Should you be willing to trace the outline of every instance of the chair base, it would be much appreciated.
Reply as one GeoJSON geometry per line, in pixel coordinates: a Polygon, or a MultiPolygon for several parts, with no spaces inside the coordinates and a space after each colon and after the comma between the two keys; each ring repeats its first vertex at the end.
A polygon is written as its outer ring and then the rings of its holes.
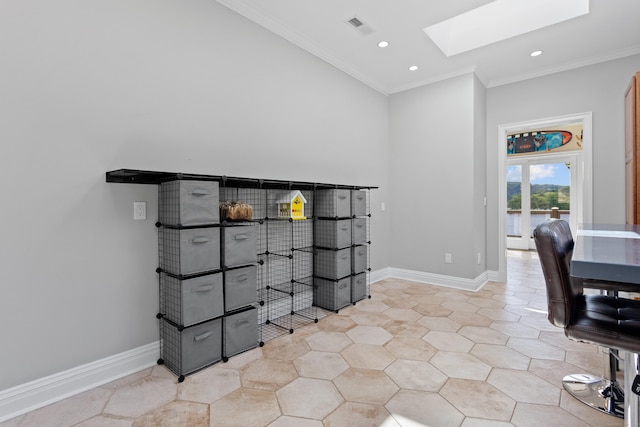
{"type": "Polygon", "coordinates": [[[624,392],[620,385],[616,381],[612,381],[588,374],[574,374],[563,377],[563,386],[568,393],[583,403],[603,413],[620,418],[624,418],[624,392]]]}

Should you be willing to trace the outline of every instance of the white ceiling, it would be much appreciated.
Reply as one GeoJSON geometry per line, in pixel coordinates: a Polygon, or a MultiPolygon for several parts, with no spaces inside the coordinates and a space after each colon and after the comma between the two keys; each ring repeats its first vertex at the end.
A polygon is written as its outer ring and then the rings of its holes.
{"type": "MultiPolygon", "coordinates": [[[[640,53],[640,0],[590,0],[590,13],[570,20],[470,51],[446,57],[424,32],[423,28],[486,4],[492,0],[216,0],[220,3],[319,57],[382,93],[390,94],[470,72],[474,72],[486,86],[490,87],[640,53]],[[375,30],[372,34],[364,36],[345,21],[355,16],[375,30]],[[534,58],[528,55],[535,50],[543,50],[543,55],[534,58]],[[386,40],[391,44],[385,48],[376,47],[380,40],[386,40]],[[420,66],[416,72],[407,70],[410,65],[420,66]]],[[[537,0],[520,0],[526,3],[537,0]]]]}

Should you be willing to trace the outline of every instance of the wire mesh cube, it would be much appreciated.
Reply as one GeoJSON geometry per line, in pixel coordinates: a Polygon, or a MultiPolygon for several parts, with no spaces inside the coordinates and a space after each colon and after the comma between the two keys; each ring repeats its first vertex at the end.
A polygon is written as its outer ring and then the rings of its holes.
{"type": "Polygon", "coordinates": [[[327,279],[340,279],[351,275],[351,247],[337,250],[323,249],[316,249],[315,254],[315,273],[314,271],[315,276],[327,279]]]}
{"type": "Polygon", "coordinates": [[[367,192],[360,190],[351,190],[351,212],[352,216],[365,216],[368,214],[367,205],[367,192]]]}
{"type": "Polygon", "coordinates": [[[352,246],[352,254],[351,258],[352,262],[352,273],[360,273],[365,271],[368,267],[368,247],[369,246],[365,245],[352,246]]]}
{"type": "Polygon", "coordinates": [[[170,276],[165,273],[160,273],[160,313],[165,317],[180,326],[190,326],[197,323],[220,316],[224,314],[222,273],[218,273],[201,276],[183,280],[170,276]]]}
{"type": "Polygon", "coordinates": [[[243,307],[257,303],[257,265],[251,265],[249,266],[226,270],[224,273],[224,294],[225,310],[230,311],[242,308],[243,307]]]}
{"type": "Polygon", "coordinates": [[[313,301],[316,306],[330,310],[336,311],[350,304],[352,300],[351,295],[351,276],[338,280],[334,280],[315,278],[314,282],[313,301]]]}
{"type": "Polygon", "coordinates": [[[254,306],[249,308],[231,313],[227,313],[223,319],[224,331],[224,355],[228,357],[250,349],[256,347],[259,341],[258,334],[258,310],[254,306]]]}
{"type": "Polygon", "coordinates": [[[223,235],[223,254],[225,267],[232,267],[255,263],[257,260],[257,254],[256,237],[257,227],[251,223],[244,223],[231,226],[222,227],[223,235]]]}
{"type": "Polygon", "coordinates": [[[315,223],[315,232],[314,237],[315,245],[319,247],[329,248],[333,249],[349,247],[352,243],[352,219],[331,220],[318,219],[315,223]]]}
{"type": "Polygon", "coordinates": [[[176,180],[161,183],[159,187],[159,222],[164,225],[183,226],[192,226],[214,224],[219,222],[219,187],[217,182],[213,181],[176,180]]]}
{"type": "Polygon", "coordinates": [[[368,294],[368,282],[367,273],[361,273],[355,275],[351,277],[351,302],[355,303],[366,298],[368,294]]]}
{"type": "Polygon", "coordinates": [[[320,217],[345,218],[351,216],[351,190],[345,189],[320,189],[315,191],[315,215],[320,217]]]}
{"type": "Polygon", "coordinates": [[[222,317],[182,329],[163,317],[160,321],[161,345],[161,354],[162,362],[173,372],[178,375],[185,375],[197,371],[221,360],[222,354],[222,317]]]}
{"type": "Polygon", "coordinates": [[[159,256],[160,268],[166,272],[179,276],[199,273],[220,269],[220,227],[215,227],[184,229],[177,229],[162,227],[158,231],[159,245],[159,256]]]}

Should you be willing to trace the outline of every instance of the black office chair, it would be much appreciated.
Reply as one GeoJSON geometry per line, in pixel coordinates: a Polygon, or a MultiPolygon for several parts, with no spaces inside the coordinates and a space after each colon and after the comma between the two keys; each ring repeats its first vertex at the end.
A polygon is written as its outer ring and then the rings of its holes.
{"type": "Polygon", "coordinates": [[[591,285],[570,275],[570,265],[574,244],[570,228],[566,221],[558,219],[549,219],[536,227],[533,234],[546,283],[548,307],[548,319],[553,325],[564,328],[565,334],[568,338],[577,341],[599,344],[610,349],[608,368],[611,378],[605,379],[587,374],[567,375],[563,380],[564,388],[577,399],[603,412],[624,418],[624,396],[622,385],[616,381],[615,374],[617,362],[613,350],[621,350],[638,354],[640,350],[640,301],[631,300],[608,295],[584,295],[583,288],[591,285]]]}

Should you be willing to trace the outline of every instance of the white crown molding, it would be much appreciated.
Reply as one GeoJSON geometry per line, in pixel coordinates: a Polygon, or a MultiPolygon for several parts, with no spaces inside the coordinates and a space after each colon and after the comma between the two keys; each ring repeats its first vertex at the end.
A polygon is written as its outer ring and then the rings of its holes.
{"type": "Polygon", "coordinates": [[[535,73],[525,74],[500,80],[489,81],[485,86],[489,88],[510,84],[535,78],[584,67],[617,59],[619,59],[638,54],[640,54],[640,47],[634,47],[632,48],[618,50],[605,55],[596,56],[579,61],[567,63],[560,66],[548,68],[535,73]]]}
{"type": "Polygon", "coordinates": [[[0,391],[0,422],[2,422],[99,386],[150,367],[156,364],[160,353],[160,343],[158,341],[118,354],[83,365],[17,386],[0,391]]]}
{"type": "Polygon", "coordinates": [[[370,87],[383,94],[388,96],[391,92],[383,85],[365,76],[343,62],[331,55],[315,43],[284,24],[269,17],[246,2],[242,0],[216,0],[217,2],[274,33],[288,41],[314,55],[370,87]]]}
{"type": "Polygon", "coordinates": [[[431,78],[418,81],[410,84],[399,86],[391,90],[390,94],[393,94],[412,89],[439,82],[464,75],[475,73],[482,83],[486,86],[485,80],[478,75],[476,66],[472,66],[458,70],[454,72],[439,75],[431,78]]]}

